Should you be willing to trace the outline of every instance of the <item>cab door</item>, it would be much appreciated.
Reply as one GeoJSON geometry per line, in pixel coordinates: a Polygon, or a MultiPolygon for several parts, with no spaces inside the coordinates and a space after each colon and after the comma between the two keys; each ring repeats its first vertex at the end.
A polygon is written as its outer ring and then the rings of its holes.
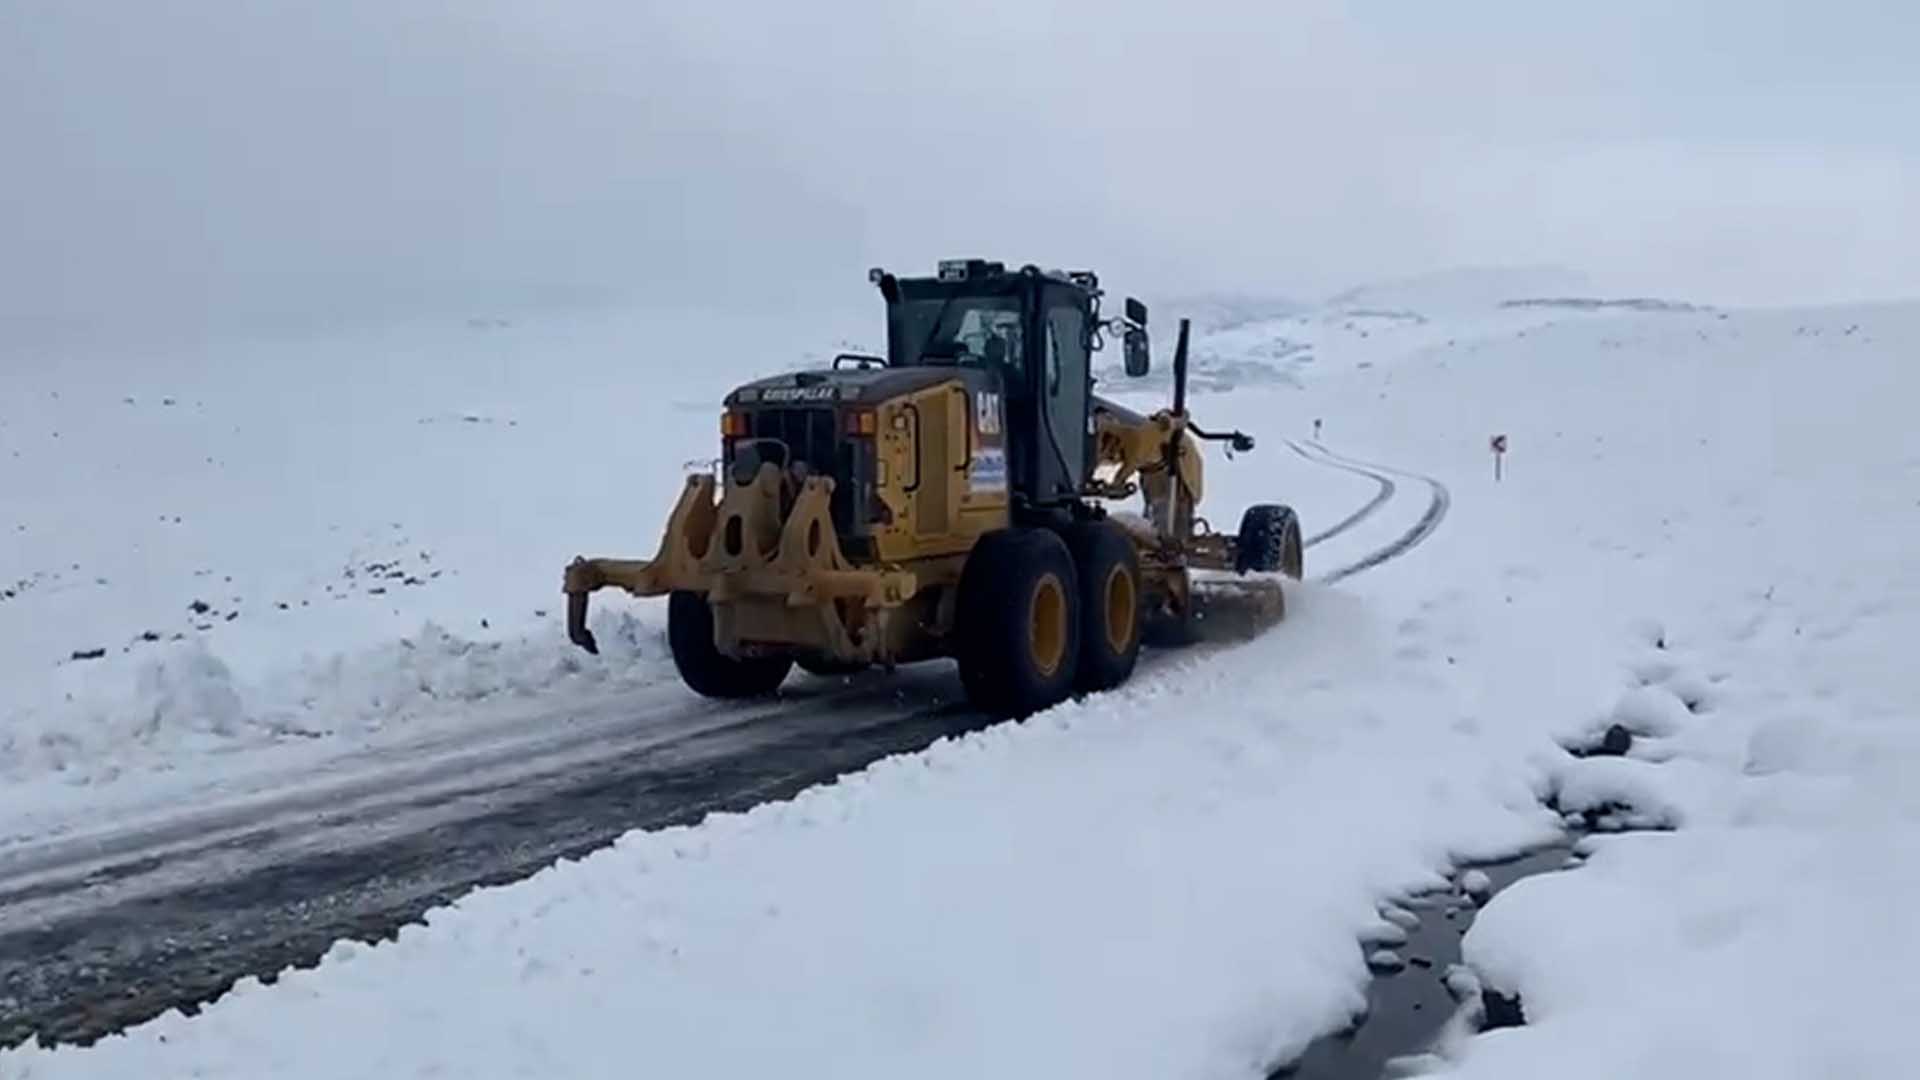
{"type": "Polygon", "coordinates": [[[1090,359],[1088,351],[1088,319],[1083,292],[1063,286],[1050,286],[1043,290],[1040,321],[1042,362],[1037,387],[1048,422],[1040,433],[1042,444],[1038,449],[1043,497],[1050,501],[1071,498],[1079,494],[1087,477],[1092,444],[1090,401],[1090,359]]]}

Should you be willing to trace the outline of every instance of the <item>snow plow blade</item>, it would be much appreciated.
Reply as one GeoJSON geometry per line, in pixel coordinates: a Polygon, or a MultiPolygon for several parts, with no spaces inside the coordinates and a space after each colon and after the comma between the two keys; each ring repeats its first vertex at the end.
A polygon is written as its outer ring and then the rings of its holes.
{"type": "Polygon", "coordinates": [[[1251,574],[1244,576],[1196,573],[1193,582],[1193,598],[1198,640],[1209,643],[1227,643],[1251,640],[1283,621],[1286,613],[1286,601],[1282,574],[1251,574]]]}

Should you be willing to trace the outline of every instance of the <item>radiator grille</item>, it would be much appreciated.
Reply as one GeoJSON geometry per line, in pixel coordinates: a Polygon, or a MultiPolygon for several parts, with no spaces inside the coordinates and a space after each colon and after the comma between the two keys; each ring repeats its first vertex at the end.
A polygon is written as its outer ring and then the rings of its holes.
{"type": "MultiPolygon", "coordinates": [[[[856,520],[853,507],[864,505],[865,470],[871,466],[860,443],[839,436],[840,415],[830,408],[786,408],[772,407],[747,411],[748,435],[755,439],[776,440],[788,448],[792,462],[804,462],[812,474],[831,476],[835,482],[830,511],[835,528],[844,537],[865,534],[864,520],[856,520]]],[[[732,465],[730,449],[727,464],[732,465]]]]}

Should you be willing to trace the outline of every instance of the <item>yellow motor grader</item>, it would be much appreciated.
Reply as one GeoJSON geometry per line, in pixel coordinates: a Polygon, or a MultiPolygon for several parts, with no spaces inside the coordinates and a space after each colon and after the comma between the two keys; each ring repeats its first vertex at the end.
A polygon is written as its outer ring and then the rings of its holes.
{"type": "Polygon", "coordinates": [[[1277,614],[1283,602],[1275,575],[1301,576],[1302,544],[1299,520],[1286,505],[1251,506],[1233,536],[1215,532],[1194,512],[1203,494],[1201,439],[1251,450],[1249,435],[1205,432],[1186,415],[1188,322],[1180,322],[1171,407],[1145,416],[1094,395],[1091,359],[1110,333],[1121,337],[1126,374],[1141,377],[1150,369],[1146,306],[1128,298],[1121,317],[1103,320],[1098,277],[976,260],[947,260],[928,278],[870,272],[888,310],[887,356],[842,354],[825,370],[776,376],[741,386],[725,397],[718,468],[688,477],[653,560],[575,559],[564,574],[569,638],[588,651],[598,651],[587,625],[588,596],[608,586],[640,596],[669,595],[668,639],[677,669],[689,688],[711,697],[738,698],[772,694],[796,665],[820,675],[952,657],[972,704],[995,716],[1023,716],[1079,693],[1108,689],[1130,678],[1144,639],[1155,646],[1191,643],[1199,637],[1197,572],[1226,579],[1240,600],[1277,614]],[[1139,494],[1136,512],[1118,508],[1139,494]]]}

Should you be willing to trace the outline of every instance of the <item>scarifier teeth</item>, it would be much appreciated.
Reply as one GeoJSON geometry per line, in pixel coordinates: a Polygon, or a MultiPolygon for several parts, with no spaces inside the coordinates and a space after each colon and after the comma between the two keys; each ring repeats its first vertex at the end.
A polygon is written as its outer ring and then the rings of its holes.
{"type": "Polygon", "coordinates": [[[590,654],[598,655],[597,641],[586,624],[586,618],[588,606],[588,593],[568,593],[567,631],[569,640],[574,644],[590,654]]]}

